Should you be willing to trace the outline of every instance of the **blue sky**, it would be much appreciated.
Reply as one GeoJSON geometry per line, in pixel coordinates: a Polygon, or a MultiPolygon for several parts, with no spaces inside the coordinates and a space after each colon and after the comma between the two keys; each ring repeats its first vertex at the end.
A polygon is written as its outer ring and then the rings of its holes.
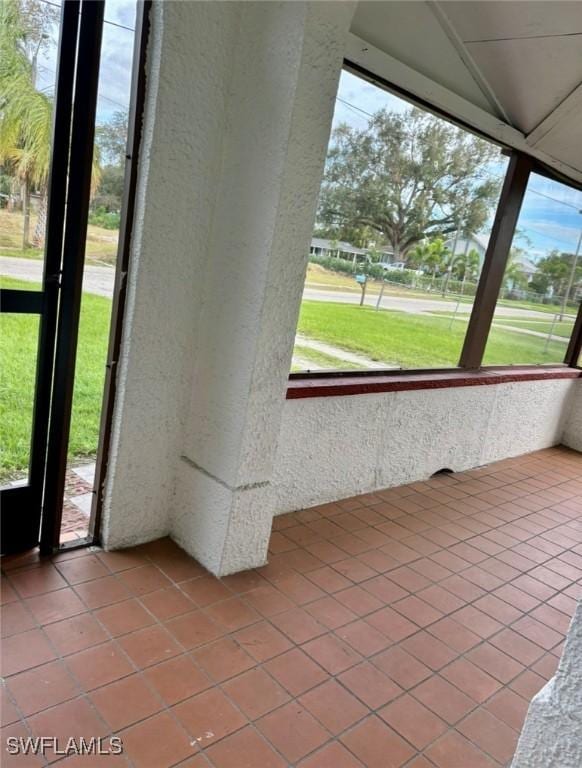
{"type": "MultiPolygon", "coordinates": [[[[101,58],[97,112],[98,122],[107,122],[115,111],[128,110],[129,103],[136,5],[132,0],[106,0],[105,13],[106,22],[104,27],[101,58]]],[[[59,26],[55,24],[52,33],[50,43],[41,53],[38,60],[38,69],[37,88],[53,93],[55,82],[56,63],[59,26]]],[[[50,0],[51,4],[60,5],[59,0],[50,0]]]]}
{"type": "MultiPolygon", "coordinates": [[[[519,234],[515,244],[525,250],[534,262],[555,249],[570,252],[575,251],[582,228],[582,193],[558,182],[532,174],[522,208],[518,225],[519,234]]],[[[340,123],[346,123],[360,130],[367,128],[369,115],[381,109],[402,112],[411,106],[404,100],[387,92],[344,70],[341,75],[333,122],[334,127],[340,123]]],[[[503,170],[501,165],[492,173],[501,174],[503,170]]]]}

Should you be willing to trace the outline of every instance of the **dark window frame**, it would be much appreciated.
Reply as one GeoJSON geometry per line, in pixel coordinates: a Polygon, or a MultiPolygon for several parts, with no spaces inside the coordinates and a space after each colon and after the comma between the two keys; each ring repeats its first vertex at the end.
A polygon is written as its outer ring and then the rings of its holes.
{"type": "Polygon", "coordinates": [[[473,306],[458,365],[445,368],[380,369],[307,371],[289,373],[291,388],[302,380],[325,379],[336,379],[343,385],[344,379],[369,377],[372,381],[378,377],[426,376],[435,375],[498,371],[515,371],[537,369],[565,370],[570,368],[581,369],[578,363],[582,350],[582,301],[579,307],[576,319],[563,362],[532,365],[483,365],[483,360],[509,254],[530,175],[535,173],[578,190],[582,189],[582,185],[548,167],[532,156],[512,148],[441,109],[411,94],[402,88],[344,58],[343,69],[384,90],[462,129],[498,146],[510,157],[496,211],[473,306]]]}

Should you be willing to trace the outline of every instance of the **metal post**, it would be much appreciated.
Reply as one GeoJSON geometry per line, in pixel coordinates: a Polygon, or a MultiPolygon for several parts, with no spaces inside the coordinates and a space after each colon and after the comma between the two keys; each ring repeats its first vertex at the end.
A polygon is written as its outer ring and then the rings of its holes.
{"type": "Polygon", "coordinates": [[[582,229],[581,231],[578,240],[577,246],[569,279],[560,314],[560,320],[561,322],[566,311],[567,304],[574,280],[582,241],[582,229]]]}
{"type": "Polygon", "coordinates": [[[533,162],[530,157],[514,152],[511,157],[498,204],[490,238],[459,363],[460,367],[477,370],[481,365],[498,297],[500,292],[514,234],[533,162]]]}

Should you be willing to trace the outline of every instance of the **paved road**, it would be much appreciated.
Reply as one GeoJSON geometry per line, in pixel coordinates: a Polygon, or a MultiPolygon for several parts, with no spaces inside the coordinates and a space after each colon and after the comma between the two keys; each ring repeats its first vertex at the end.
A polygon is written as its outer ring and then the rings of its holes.
{"type": "MultiPolygon", "coordinates": [[[[455,309],[455,303],[428,298],[414,298],[385,295],[381,303],[382,308],[399,310],[410,313],[429,312],[440,312],[455,309]]],[[[115,271],[113,267],[101,266],[85,266],[83,285],[84,291],[103,296],[112,297],[115,271]]],[[[40,281],[42,276],[42,261],[12,257],[0,257],[0,274],[24,280],[40,281]]],[[[360,298],[359,293],[328,291],[307,287],[303,294],[305,299],[320,301],[359,304],[360,298]]],[[[548,320],[551,316],[546,313],[530,310],[513,309],[509,307],[497,307],[496,316],[534,318],[548,320]]],[[[460,303],[458,309],[458,314],[469,314],[472,305],[460,303]]],[[[376,306],[377,295],[371,295],[366,298],[366,306],[376,306]]]]}
{"type": "MultiPolygon", "coordinates": [[[[41,282],[43,264],[41,260],[26,259],[2,256],[0,260],[0,274],[19,279],[37,282],[41,282]]],[[[115,271],[113,267],[101,266],[86,266],[84,271],[83,290],[86,292],[106,297],[111,297],[113,293],[115,271]]]]}
{"type": "MultiPolygon", "coordinates": [[[[382,299],[381,307],[385,309],[393,309],[411,313],[428,312],[441,312],[455,309],[456,303],[427,298],[402,297],[385,295],[382,299]]],[[[359,304],[361,294],[336,291],[323,291],[318,289],[306,288],[303,293],[303,297],[310,300],[359,304]]],[[[548,320],[552,317],[546,313],[533,310],[514,309],[510,307],[498,307],[496,311],[497,316],[519,317],[524,318],[528,317],[548,320]]],[[[470,304],[460,303],[456,314],[469,314],[472,308],[470,304]]],[[[370,306],[376,306],[377,295],[366,296],[365,305],[370,306]]]]}

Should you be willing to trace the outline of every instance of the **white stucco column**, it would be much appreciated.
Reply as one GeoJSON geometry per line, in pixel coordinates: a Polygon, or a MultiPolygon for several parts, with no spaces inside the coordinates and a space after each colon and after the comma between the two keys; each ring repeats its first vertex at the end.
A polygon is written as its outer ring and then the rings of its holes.
{"type": "Polygon", "coordinates": [[[556,674],[532,699],[518,744],[511,768],[579,768],[582,764],[582,602],[579,602],[570,626],[563,652],[556,674]]]}
{"type": "Polygon", "coordinates": [[[224,574],[265,563],[273,511],[270,484],[317,199],[344,50],[344,43],[353,9],[352,3],[290,3],[243,3],[233,65],[220,183],[214,210],[207,268],[204,275],[204,301],[198,325],[190,405],[185,424],[170,531],[179,543],[215,573],[224,574]]]}
{"type": "Polygon", "coordinates": [[[176,2],[154,2],[148,58],[148,83],[125,323],[103,517],[103,542],[111,549],[169,534],[213,572],[223,574],[264,563],[272,516],[270,484],[317,199],[347,34],[355,2],[176,2]]]}

